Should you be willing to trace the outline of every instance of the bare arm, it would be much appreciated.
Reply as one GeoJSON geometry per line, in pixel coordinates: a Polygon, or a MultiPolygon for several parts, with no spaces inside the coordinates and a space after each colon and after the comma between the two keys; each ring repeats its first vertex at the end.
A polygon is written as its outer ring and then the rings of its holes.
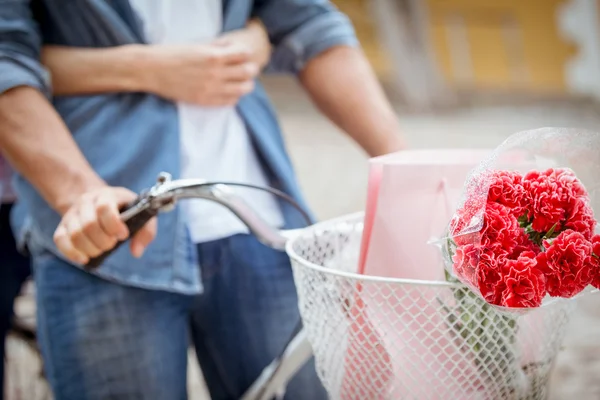
{"type": "Polygon", "coordinates": [[[50,90],[45,71],[39,61],[40,40],[36,24],[32,16],[28,0],[18,0],[4,1],[0,0],[0,148],[7,159],[22,175],[34,185],[39,192],[57,212],[65,212],[73,198],[101,181],[84,158],[66,127],[45,96],[50,90]]]}
{"type": "Polygon", "coordinates": [[[83,156],[65,125],[47,100],[38,90],[29,87],[21,86],[10,90],[0,96],[0,147],[11,164],[30,182],[36,187],[47,202],[58,212],[63,214],[80,195],[93,188],[105,185],[83,156]]]}
{"type": "MultiPolygon", "coordinates": [[[[111,188],[95,173],[82,154],[67,128],[46,97],[51,92],[45,72],[39,61],[40,40],[36,23],[31,13],[29,0],[0,0],[0,148],[7,159],[37,190],[47,203],[63,217],[53,237],[58,249],[75,262],[84,263],[92,256],[112,247],[119,238],[124,240],[128,235],[127,227],[119,217],[118,206],[136,197],[135,193],[123,188],[111,188]]],[[[156,224],[155,220],[145,226],[131,241],[131,249],[134,255],[140,255],[155,234],[156,224]]]]}
{"type": "Polygon", "coordinates": [[[371,156],[376,156],[400,150],[405,146],[400,133],[399,122],[376,77],[368,62],[360,50],[352,47],[338,46],[326,51],[309,61],[300,73],[300,81],[320,110],[339,127],[351,137],[371,156]]]}
{"type": "MultiPolygon", "coordinates": [[[[212,43],[175,46],[149,45],[129,45],[106,48],[77,48],[61,46],[47,46],[42,49],[41,59],[52,75],[54,95],[73,95],[124,92],[147,92],[180,101],[193,101],[189,95],[177,89],[179,83],[191,91],[199,92],[208,91],[215,97],[215,93],[208,88],[210,79],[217,86],[218,80],[213,69],[227,73],[224,67],[252,68],[247,77],[252,78],[269,62],[270,46],[266,32],[258,20],[251,20],[246,28],[224,34],[212,43]],[[239,64],[225,63],[229,58],[221,63],[219,58],[225,58],[233,54],[237,57],[234,61],[239,64]]],[[[233,76],[233,80],[243,80],[244,76],[233,76]]],[[[202,96],[201,104],[208,96],[202,96]]]]}
{"type": "Polygon", "coordinates": [[[375,76],[359,47],[351,21],[329,1],[313,0],[255,0],[253,4],[253,13],[264,23],[274,49],[271,59],[270,70],[293,73],[298,75],[302,84],[321,111],[358,143],[372,156],[388,153],[403,148],[398,121],[375,76]]]}
{"type": "Polygon", "coordinates": [[[59,46],[46,46],[42,49],[41,61],[51,73],[53,86],[53,95],[77,95],[112,92],[133,92],[145,90],[143,79],[146,59],[141,45],[127,45],[118,47],[102,48],[78,48],[59,46]]]}
{"type": "MultiPolygon", "coordinates": [[[[19,86],[0,95],[0,147],[9,161],[39,192],[52,208],[58,212],[63,218],[55,233],[54,239],[60,251],[74,262],[85,264],[89,258],[113,247],[118,239],[123,240],[128,236],[127,226],[119,219],[118,206],[136,198],[135,194],[124,188],[110,188],[93,170],[82,154],[65,125],[46,99],[39,91],[31,87],[19,86]]],[[[137,233],[130,245],[134,256],[141,256],[145,247],[154,238],[157,222],[153,220],[137,233]]]]}

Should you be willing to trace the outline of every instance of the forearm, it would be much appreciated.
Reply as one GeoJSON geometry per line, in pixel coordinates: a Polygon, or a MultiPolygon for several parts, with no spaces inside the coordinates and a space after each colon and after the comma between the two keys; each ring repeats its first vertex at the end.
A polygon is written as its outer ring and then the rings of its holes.
{"type": "Polygon", "coordinates": [[[102,181],[93,170],[78,148],[67,128],[44,96],[37,89],[21,86],[6,92],[0,96],[0,148],[13,167],[23,175],[40,193],[45,200],[59,213],[63,214],[77,197],[91,188],[102,185],[102,181]]]}
{"type": "Polygon", "coordinates": [[[318,108],[333,122],[353,139],[371,156],[376,156],[396,151],[402,149],[404,145],[400,131],[398,119],[383,91],[370,65],[360,50],[352,47],[339,46],[326,51],[309,61],[300,73],[300,81],[311,97],[318,108]]]}
{"type": "Polygon", "coordinates": [[[78,48],[58,46],[47,46],[42,49],[42,62],[50,72],[52,77],[53,91],[54,95],[78,95],[104,93],[131,92],[143,91],[146,89],[145,72],[146,63],[148,59],[144,46],[136,45],[126,45],[117,47],[103,48],[78,48]]]}

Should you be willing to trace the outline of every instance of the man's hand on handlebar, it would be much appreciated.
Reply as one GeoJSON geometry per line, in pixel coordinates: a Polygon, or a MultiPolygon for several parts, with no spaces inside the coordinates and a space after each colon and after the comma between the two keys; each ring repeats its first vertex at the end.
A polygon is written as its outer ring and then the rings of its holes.
{"type": "MultiPolygon", "coordinates": [[[[54,234],[54,241],[60,251],[70,260],[78,264],[86,264],[90,259],[98,256],[114,247],[118,241],[122,241],[128,238],[129,231],[125,223],[121,220],[119,211],[121,207],[136,199],[137,195],[126,188],[106,186],[92,190],[82,195],[68,210],[64,215],[54,234]]],[[[136,257],[140,257],[146,248],[155,237],[157,226],[156,218],[152,218],[133,238],[130,243],[131,252],[136,257]]]]}

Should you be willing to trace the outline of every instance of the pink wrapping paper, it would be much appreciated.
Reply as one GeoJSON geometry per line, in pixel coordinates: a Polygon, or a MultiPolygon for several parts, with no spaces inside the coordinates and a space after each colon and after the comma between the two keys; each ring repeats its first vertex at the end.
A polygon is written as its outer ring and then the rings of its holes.
{"type": "MultiPolygon", "coordinates": [[[[359,281],[356,285],[356,291],[347,311],[350,324],[348,344],[345,362],[346,367],[340,392],[341,400],[355,400],[362,399],[385,400],[380,394],[385,391],[393,377],[393,370],[390,356],[379,333],[370,320],[362,296],[363,286],[359,281]]],[[[361,258],[359,262],[359,273],[363,273],[364,260],[363,258],[369,245],[369,240],[375,208],[366,211],[365,224],[361,243],[361,258]]],[[[368,204],[377,200],[382,169],[377,166],[370,169],[367,199],[368,204]]]]}
{"type": "Polygon", "coordinates": [[[370,227],[363,235],[363,251],[360,258],[364,261],[359,269],[363,274],[389,277],[400,277],[405,279],[442,280],[444,276],[439,249],[429,244],[431,240],[442,236],[462,193],[464,183],[470,171],[488,154],[490,150],[459,150],[420,150],[400,152],[377,158],[371,159],[371,171],[377,171],[372,176],[378,177],[377,194],[370,193],[365,213],[365,228],[370,227]]]}
{"type": "MultiPolygon", "coordinates": [[[[439,248],[430,243],[443,235],[446,226],[460,198],[465,180],[471,170],[488,154],[488,150],[460,150],[421,150],[400,152],[371,160],[369,188],[362,241],[359,271],[367,275],[430,281],[444,280],[444,269],[439,248]]],[[[443,327],[445,322],[437,307],[425,298],[427,286],[421,292],[417,286],[391,287],[383,293],[381,286],[368,286],[360,290],[360,307],[355,306],[353,311],[362,313],[369,322],[371,341],[362,340],[363,358],[378,360],[378,372],[387,378],[371,383],[371,392],[384,390],[394,398],[418,393],[420,398],[435,398],[440,392],[439,382],[447,382],[453,385],[464,384],[460,380],[470,375],[476,380],[477,372],[475,366],[466,361],[460,361],[460,350],[452,342],[451,338],[436,334],[436,327],[443,327]],[[415,337],[415,332],[428,331],[432,331],[429,338],[415,337]]]]}

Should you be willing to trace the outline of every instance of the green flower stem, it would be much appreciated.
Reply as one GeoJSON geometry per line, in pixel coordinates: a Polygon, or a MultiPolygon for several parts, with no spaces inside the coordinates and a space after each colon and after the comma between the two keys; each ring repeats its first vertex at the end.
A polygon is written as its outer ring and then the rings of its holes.
{"type": "MultiPolygon", "coordinates": [[[[499,312],[472,290],[464,285],[447,271],[445,271],[446,281],[456,285],[452,290],[455,303],[450,306],[441,301],[442,309],[446,314],[447,324],[452,330],[456,339],[462,343],[461,348],[465,348],[471,354],[484,382],[497,385],[499,379],[504,380],[506,385],[504,393],[517,394],[523,373],[529,378],[533,389],[539,387],[534,381],[536,375],[532,376],[533,366],[526,366],[529,371],[519,366],[515,351],[516,338],[518,330],[517,317],[499,312]]],[[[451,260],[456,245],[453,241],[449,239],[446,249],[451,260]]],[[[534,393],[529,393],[525,396],[518,400],[539,399],[538,395],[534,393]]]]}

